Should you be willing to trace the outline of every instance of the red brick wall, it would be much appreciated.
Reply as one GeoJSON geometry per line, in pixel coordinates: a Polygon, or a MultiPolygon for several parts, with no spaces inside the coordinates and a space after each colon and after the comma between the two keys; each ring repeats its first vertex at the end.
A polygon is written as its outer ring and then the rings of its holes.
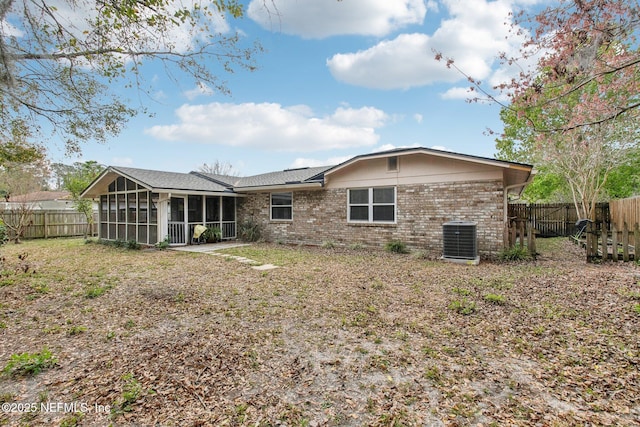
{"type": "Polygon", "coordinates": [[[442,255],[442,224],[452,220],[465,220],[477,222],[478,251],[484,256],[493,256],[503,247],[503,194],[501,181],[469,182],[405,185],[397,187],[397,224],[347,224],[347,189],[327,189],[293,192],[293,221],[269,221],[269,193],[250,194],[239,202],[238,215],[239,223],[251,217],[262,225],[262,236],[267,241],[294,244],[320,245],[329,240],[337,245],[346,246],[356,243],[366,247],[380,247],[392,240],[400,240],[413,249],[423,249],[434,255],[442,255]]]}

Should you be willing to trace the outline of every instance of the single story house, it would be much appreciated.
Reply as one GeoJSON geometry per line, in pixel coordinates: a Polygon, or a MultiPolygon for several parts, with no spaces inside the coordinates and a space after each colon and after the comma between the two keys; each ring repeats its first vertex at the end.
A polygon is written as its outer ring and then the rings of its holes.
{"type": "Polygon", "coordinates": [[[82,196],[97,200],[100,206],[99,227],[101,238],[130,240],[134,239],[143,244],[154,244],[168,236],[170,244],[181,245],[188,244],[195,225],[219,226],[223,239],[236,239],[238,224],[251,220],[260,224],[264,240],[287,243],[317,245],[330,241],[338,245],[380,246],[392,240],[399,240],[413,248],[421,248],[436,253],[442,251],[444,224],[457,219],[476,223],[478,254],[489,256],[502,249],[507,218],[507,204],[511,195],[519,195],[534,176],[534,166],[426,148],[407,148],[356,156],[338,165],[292,169],[245,177],[235,177],[198,172],[180,173],[146,170],[124,167],[109,167],[86,188],[82,196]]]}

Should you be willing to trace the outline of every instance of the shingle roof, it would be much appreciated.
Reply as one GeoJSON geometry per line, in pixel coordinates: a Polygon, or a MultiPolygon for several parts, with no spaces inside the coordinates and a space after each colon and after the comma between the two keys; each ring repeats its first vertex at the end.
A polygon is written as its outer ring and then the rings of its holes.
{"type": "Polygon", "coordinates": [[[233,186],[242,188],[279,185],[309,182],[322,182],[322,177],[324,172],[334,166],[324,166],[322,167],[314,167],[294,169],[289,169],[281,171],[273,172],[252,176],[240,178],[233,186]]]}
{"type": "Polygon", "coordinates": [[[222,192],[228,189],[226,187],[206,178],[193,174],[161,171],[141,169],[125,167],[111,167],[111,169],[125,176],[137,181],[146,186],[153,189],[191,190],[196,191],[222,192]]]}

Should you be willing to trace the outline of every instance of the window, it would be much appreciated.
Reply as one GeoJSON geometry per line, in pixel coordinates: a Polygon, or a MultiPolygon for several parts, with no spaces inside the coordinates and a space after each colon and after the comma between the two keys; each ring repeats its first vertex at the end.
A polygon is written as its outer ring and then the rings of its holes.
{"type": "Polygon", "coordinates": [[[271,193],[271,220],[292,220],[292,192],[286,193],[271,193]]]}
{"type": "Polygon", "coordinates": [[[396,192],[395,187],[376,187],[378,188],[350,189],[348,192],[348,222],[364,222],[373,223],[377,222],[390,223],[395,223],[396,199],[396,192]]]}
{"type": "Polygon", "coordinates": [[[392,172],[398,171],[398,157],[396,156],[391,157],[387,158],[387,171],[394,171],[392,172]]]}

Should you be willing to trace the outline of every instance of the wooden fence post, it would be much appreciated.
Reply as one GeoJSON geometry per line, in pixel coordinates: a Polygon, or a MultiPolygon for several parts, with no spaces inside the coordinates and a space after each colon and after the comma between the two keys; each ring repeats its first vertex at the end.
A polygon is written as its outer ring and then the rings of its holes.
{"type": "Polygon", "coordinates": [[[601,229],[601,251],[603,260],[608,260],[608,232],[606,227],[604,223],[601,229]]]}
{"type": "Polygon", "coordinates": [[[618,243],[618,231],[616,225],[612,223],[611,227],[612,229],[612,240],[611,238],[612,246],[612,261],[617,263],[618,259],[617,247],[618,243]]]}
{"type": "Polygon", "coordinates": [[[45,239],[48,238],[48,212],[44,211],[43,220],[43,235],[45,239]]]}
{"type": "Polygon", "coordinates": [[[624,222],[623,229],[622,243],[623,245],[623,259],[624,263],[629,261],[629,231],[628,227],[627,222],[624,222]]]}
{"type": "Polygon", "coordinates": [[[639,260],[638,256],[640,248],[640,227],[639,223],[636,222],[635,226],[634,227],[634,258],[636,262],[639,260]]]}

